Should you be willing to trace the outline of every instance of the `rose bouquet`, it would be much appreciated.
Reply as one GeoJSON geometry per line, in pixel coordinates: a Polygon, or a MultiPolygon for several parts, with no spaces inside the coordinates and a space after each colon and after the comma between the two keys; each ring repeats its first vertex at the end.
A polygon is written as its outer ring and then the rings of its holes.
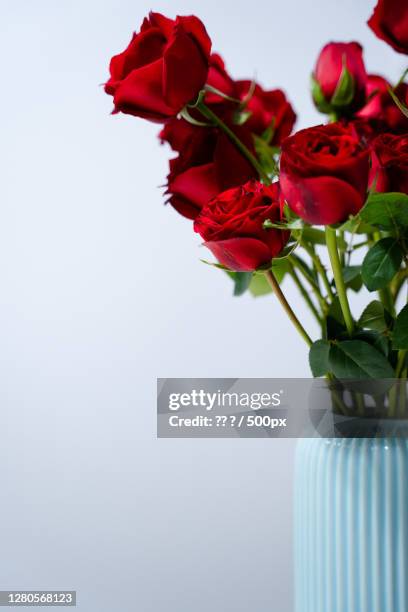
{"type": "MultiPolygon", "coordinates": [[[[315,105],[327,118],[326,123],[292,133],[297,115],[281,89],[266,90],[253,80],[233,80],[220,56],[212,51],[212,43],[202,22],[196,16],[179,16],[174,20],[157,13],[150,13],[125,50],[112,58],[105,91],[113,97],[114,113],[125,113],[163,124],[159,136],[176,154],[169,164],[166,194],[168,203],[181,215],[188,218],[216,260],[213,264],[233,279],[235,296],[248,290],[255,295],[273,292],[310,349],[310,365],[314,376],[361,379],[406,378],[408,367],[408,307],[406,300],[408,269],[408,89],[404,73],[398,83],[392,85],[383,76],[366,74],[362,47],[356,42],[331,42],[322,49],[312,74],[311,91],[315,105]],[[302,323],[300,306],[287,303],[283,285],[289,276],[321,329],[320,337],[312,339],[302,323]],[[351,313],[348,293],[360,291],[363,286],[373,295],[362,312],[351,313]]],[[[380,0],[368,22],[374,33],[400,53],[408,54],[408,3],[400,0],[380,0]]]]}

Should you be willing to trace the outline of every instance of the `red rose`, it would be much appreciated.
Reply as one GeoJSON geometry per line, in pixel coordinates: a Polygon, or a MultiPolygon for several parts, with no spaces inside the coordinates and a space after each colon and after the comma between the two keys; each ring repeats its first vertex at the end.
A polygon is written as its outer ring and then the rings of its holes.
{"type": "Polygon", "coordinates": [[[322,49],[318,58],[313,76],[314,82],[313,94],[316,105],[323,112],[337,112],[341,114],[349,114],[356,111],[364,105],[366,98],[366,87],[367,77],[364,64],[361,45],[356,42],[344,43],[331,42],[322,49]],[[345,69],[351,78],[347,83],[345,69]]]}
{"type": "Polygon", "coordinates": [[[381,134],[372,142],[372,167],[370,175],[370,183],[375,182],[375,190],[378,192],[398,192],[408,194],[408,135],[401,135],[381,134]]]}
{"type": "Polygon", "coordinates": [[[356,118],[349,121],[340,120],[345,125],[349,125],[353,131],[354,135],[361,143],[363,147],[369,147],[371,141],[375,139],[378,135],[383,132],[386,128],[384,123],[375,119],[370,119],[356,118]]]}
{"type": "MultiPolygon", "coordinates": [[[[253,92],[245,109],[251,113],[250,117],[245,123],[245,127],[255,134],[260,135],[268,128],[272,127],[273,136],[269,144],[274,145],[279,145],[291,132],[296,120],[296,116],[291,105],[282,90],[278,89],[267,91],[264,90],[256,83],[253,92]]],[[[235,83],[236,93],[239,99],[244,100],[251,90],[252,83],[248,80],[242,80],[235,83]]]]}
{"type": "Polygon", "coordinates": [[[178,17],[172,20],[158,13],[150,13],[149,17],[144,20],[139,34],[135,33],[127,49],[119,55],[113,57],[110,64],[110,78],[105,86],[105,91],[114,97],[115,112],[122,112],[159,122],[174,116],[188,103],[196,99],[207,78],[211,46],[211,42],[201,21],[195,16],[178,17]]]}
{"type": "MultiPolygon", "coordinates": [[[[241,154],[225,134],[214,128],[207,128],[194,126],[181,119],[173,119],[165,126],[160,135],[163,140],[169,142],[173,149],[179,152],[179,156],[170,161],[170,172],[168,176],[167,193],[170,197],[168,201],[179,213],[188,218],[193,219],[197,216],[203,206],[211,199],[226,189],[237,186],[258,175],[252,166],[241,154]]],[[[241,127],[237,126],[230,126],[249,149],[253,150],[250,134],[241,127]]]]}
{"type": "Polygon", "coordinates": [[[338,123],[333,123],[302,130],[285,140],[282,146],[280,182],[282,193],[290,208],[308,223],[327,225],[345,221],[350,215],[358,212],[366,200],[369,166],[369,151],[363,148],[352,126],[338,123]]]}
{"type": "Polygon", "coordinates": [[[367,23],[377,37],[386,42],[395,50],[401,53],[408,54],[408,5],[406,0],[379,0],[377,5],[374,10],[373,14],[367,23]]]}
{"type": "MultiPolygon", "coordinates": [[[[389,82],[381,76],[375,75],[369,75],[367,82],[367,98],[370,98],[367,104],[357,113],[357,117],[369,120],[373,120],[380,121],[384,127],[383,131],[390,131],[395,133],[408,132],[408,120],[396,105],[389,92],[391,86],[389,82]]],[[[397,88],[395,93],[400,98],[403,103],[407,103],[408,88],[408,84],[402,83],[397,88]]]]}
{"type": "Polygon", "coordinates": [[[280,254],[288,239],[288,233],[277,229],[264,229],[263,224],[266,219],[277,222],[281,219],[278,182],[266,187],[258,181],[252,180],[242,186],[225,191],[212,200],[204,207],[194,223],[194,230],[202,236],[205,241],[204,245],[208,247],[221,264],[234,271],[252,271],[271,262],[272,258],[280,254]]]}

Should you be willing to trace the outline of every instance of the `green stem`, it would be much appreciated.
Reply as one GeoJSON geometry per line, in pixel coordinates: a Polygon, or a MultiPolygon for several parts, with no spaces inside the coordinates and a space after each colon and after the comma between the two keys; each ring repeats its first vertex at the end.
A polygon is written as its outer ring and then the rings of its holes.
{"type": "Polygon", "coordinates": [[[393,88],[393,91],[395,91],[404,80],[405,78],[408,74],[408,67],[407,70],[406,68],[400,78],[396,84],[393,88]]]}
{"type": "MultiPolygon", "coordinates": [[[[344,250],[341,250],[340,257],[342,268],[344,268],[345,264],[345,254],[344,250]]],[[[341,240],[342,238],[344,242],[344,232],[343,230],[339,230],[339,236],[341,240]]]]}
{"type": "Polygon", "coordinates": [[[386,310],[393,316],[395,316],[395,308],[393,299],[391,291],[389,287],[388,286],[379,290],[378,293],[381,302],[386,310]]]}
{"type": "Polygon", "coordinates": [[[292,264],[291,263],[291,268],[290,273],[292,277],[294,282],[306,303],[319,325],[322,326],[322,319],[315,305],[309,295],[298,276],[292,264]]]}
{"type": "Polygon", "coordinates": [[[302,275],[307,281],[310,285],[318,301],[322,311],[325,316],[329,308],[329,306],[325,299],[322,295],[319,285],[309,273],[307,269],[302,265],[302,260],[293,254],[288,257],[289,263],[293,266],[297,268],[302,275]]]}
{"type": "Polygon", "coordinates": [[[407,352],[405,349],[401,349],[398,353],[398,359],[396,369],[396,377],[399,378],[401,377],[401,374],[404,368],[406,353],[407,352]]]}
{"type": "Polygon", "coordinates": [[[304,248],[311,258],[316,269],[318,273],[322,278],[323,284],[331,301],[333,301],[335,297],[325,269],[322,263],[320,258],[315,251],[313,247],[306,242],[302,240],[298,243],[304,248]]]}
{"type": "Polygon", "coordinates": [[[326,241],[334,277],[341,308],[347,329],[350,336],[352,335],[354,326],[346,291],[337,245],[337,241],[336,230],[327,225],[325,229],[326,235],[326,241]]]}
{"type": "Polygon", "coordinates": [[[356,244],[354,244],[353,249],[354,250],[356,250],[365,246],[369,244],[369,241],[367,240],[360,242],[356,244]]]}
{"type": "Polygon", "coordinates": [[[407,277],[408,269],[403,267],[397,274],[391,282],[390,286],[393,302],[396,303],[400,292],[407,277]]]}
{"type": "Polygon", "coordinates": [[[312,341],[287,301],[272,271],[270,270],[265,271],[265,276],[270,285],[279,301],[290,319],[297,330],[309,347],[312,345],[312,341]]]}
{"type": "Polygon", "coordinates": [[[226,124],[209,108],[202,102],[199,102],[196,108],[202,113],[202,115],[212,122],[222,130],[247,160],[248,160],[258,173],[260,177],[266,185],[271,185],[271,180],[257,159],[252,153],[226,124]]]}

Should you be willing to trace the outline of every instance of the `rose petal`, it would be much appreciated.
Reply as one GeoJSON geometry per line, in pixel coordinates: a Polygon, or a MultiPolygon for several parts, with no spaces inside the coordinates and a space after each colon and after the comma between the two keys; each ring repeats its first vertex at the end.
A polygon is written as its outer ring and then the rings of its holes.
{"type": "Polygon", "coordinates": [[[205,242],[204,244],[213,254],[221,264],[234,271],[251,271],[256,269],[265,264],[269,263],[272,258],[272,256],[267,246],[262,242],[253,238],[241,237],[243,238],[235,238],[219,241],[205,242]]]}
{"type": "Polygon", "coordinates": [[[367,23],[377,37],[386,42],[396,51],[401,53],[408,54],[408,8],[405,0],[379,0],[372,15],[367,23]]]}
{"type": "Polygon", "coordinates": [[[163,94],[167,104],[173,108],[180,110],[188,103],[194,101],[200,90],[204,85],[208,74],[208,63],[200,49],[192,37],[188,34],[179,26],[172,39],[166,49],[163,58],[164,65],[163,78],[163,94]]]}
{"type": "Polygon", "coordinates": [[[283,195],[289,206],[293,211],[310,224],[327,225],[346,221],[349,215],[357,213],[363,205],[365,200],[350,184],[331,176],[324,176],[313,178],[292,177],[284,172],[280,173],[280,183],[283,195]]]}
{"type": "Polygon", "coordinates": [[[168,201],[169,204],[180,214],[188,219],[193,220],[197,217],[200,212],[201,207],[195,205],[190,201],[186,200],[180,196],[176,195],[172,195],[168,201]]]}
{"type": "MultiPolygon", "coordinates": [[[[214,155],[215,170],[220,188],[220,191],[243,184],[252,178],[257,178],[257,172],[253,167],[225,134],[220,133],[218,139],[214,155]]],[[[249,133],[242,129],[236,128],[234,131],[241,140],[247,145],[250,150],[252,149],[252,143],[249,133]]]]}
{"type": "Polygon", "coordinates": [[[162,121],[168,117],[175,114],[174,109],[165,103],[161,88],[163,69],[163,61],[159,60],[153,63],[134,71],[120,83],[116,90],[114,98],[115,109],[122,112],[158,121],[162,121]]]}
{"type": "Polygon", "coordinates": [[[195,207],[201,208],[220,191],[217,180],[213,162],[205,165],[193,167],[178,175],[170,182],[168,189],[171,193],[181,197],[186,201],[190,201],[195,207]]]}
{"type": "Polygon", "coordinates": [[[176,19],[176,24],[182,24],[183,28],[186,32],[194,37],[199,44],[204,55],[207,57],[210,55],[212,43],[204,25],[200,19],[193,15],[188,16],[178,16],[176,19]]]}

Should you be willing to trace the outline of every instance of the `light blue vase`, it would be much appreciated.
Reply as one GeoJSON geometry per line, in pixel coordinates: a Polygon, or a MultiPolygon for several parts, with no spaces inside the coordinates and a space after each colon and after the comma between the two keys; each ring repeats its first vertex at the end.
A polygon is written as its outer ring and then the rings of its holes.
{"type": "Polygon", "coordinates": [[[295,487],[295,532],[296,612],[408,612],[408,440],[395,438],[372,439],[364,438],[342,438],[334,439],[313,438],[299,440],[297,449],[295,487]]]}

